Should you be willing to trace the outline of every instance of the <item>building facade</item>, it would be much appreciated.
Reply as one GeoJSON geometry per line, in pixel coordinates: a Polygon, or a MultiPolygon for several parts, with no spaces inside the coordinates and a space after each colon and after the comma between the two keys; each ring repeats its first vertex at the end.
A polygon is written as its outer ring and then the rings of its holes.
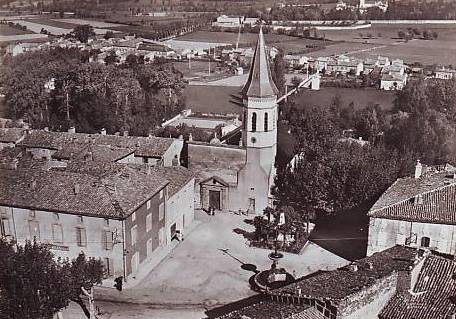
{"type": "Polygon", "coordinates": [[[368,214],[370,219],[367,254],[370,255],[398,244],[435,250],[447,254],[456,254],[456,213],[454,206],[456,199],[456,189],[455,168],[449,165],[438,167],[426,167],[418,162],[416,168],[415,176],[398,179],[379,199],[370,210],[368,214]]]}

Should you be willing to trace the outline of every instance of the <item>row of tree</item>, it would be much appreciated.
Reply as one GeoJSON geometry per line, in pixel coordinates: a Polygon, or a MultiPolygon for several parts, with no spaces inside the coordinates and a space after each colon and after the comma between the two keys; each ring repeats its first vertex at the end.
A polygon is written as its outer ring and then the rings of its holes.
{"type": "Polygon", "coordinates": [[[27,242],[23,245],[15,245],[0,238],[0,318],[19,319],[48,319],[65,307],[72,301],[80,305],[88,319],[91,313],[83,301],[90,292],[94,285],[101,284],[104,274],[102,261],[88,258],[84,254],[80,254],[75,260],[69,260],[55,259],[47,246],[33,242],[27,242]]]}
{"type": "Polygon", "coordinates": [[[91,63],[86,62],[90,53],[76,49],[56,49],[27,53],[3,60],[0,82],[4,89],[7,112],[12,119],[23,118],[35,128],[49,127],[54,130],[62,130],[74,125],[81,131],[90,133],[105,128],[111,133],[129,131],[136,135],[146,135],[165,120],[179,113],[184,107],[182,92],[185,85],[182,74],[170,64],[140,64],[130,59],[124,65],[91,63]]]}

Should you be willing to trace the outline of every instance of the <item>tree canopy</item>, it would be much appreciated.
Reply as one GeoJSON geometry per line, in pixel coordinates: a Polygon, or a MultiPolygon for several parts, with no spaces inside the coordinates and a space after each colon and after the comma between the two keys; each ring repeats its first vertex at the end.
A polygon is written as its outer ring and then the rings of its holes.
{"type": "Polygon", "coordinates": [[[64,49],[59,48],[46,51],[39,51],[27,53],[4,60],[0,81],[6,95],[6,107],[10,117],[14,119],[23,118],[35,128],[49,127],[54,130],[62,130],[75,125],[80,132],[94,133],[103,128],[112,133],[128,130],[134,135],[146,135],[167,119],[179,113],[183,107],[182,91],[185,86],[182,74],[170,64],[150,64],[132,63],[131,58],[126,65],[87,63],[87,57],[77,49],[64,49]]]}
{"type": "Polygon", "coordinates": [[[47,246],[36,242],[26,242],[24,246],[12,244],[0,238],[0,296],[0,318],[16,319],[49,319],[60,310],[68,305],[70,300],[78,302],[87,315],[88,311],[81,299],[82,287],[90,290],[94,284],[100,284],[103,277],[103,269],[101,261],[87,258],[82,254],[71,262],[67,260],[56,260],[47,246]]]}

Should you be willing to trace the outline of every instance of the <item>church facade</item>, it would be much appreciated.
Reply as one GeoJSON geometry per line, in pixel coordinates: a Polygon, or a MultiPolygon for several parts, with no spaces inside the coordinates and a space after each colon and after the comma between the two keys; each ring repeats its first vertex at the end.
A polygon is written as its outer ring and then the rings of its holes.
{"type": "Polygon", "coordinates": [[[279,92],[272,79],[263,33],[260,30],[248,78],[241,91],[243,103],[242,118],[242,134],[240,146],[235,146],[194,143],[189,143],[189,167],[197,171],[200,178],[197,185],[196,198],[197,206],[206,209],[213,208],[219,210],[245,211],[260,214],[265,208],[271,204],[272,199],[270,190],[275,176],[275,161],[277,149],[277,130],[278,108],[277,100],[279,92]]]}

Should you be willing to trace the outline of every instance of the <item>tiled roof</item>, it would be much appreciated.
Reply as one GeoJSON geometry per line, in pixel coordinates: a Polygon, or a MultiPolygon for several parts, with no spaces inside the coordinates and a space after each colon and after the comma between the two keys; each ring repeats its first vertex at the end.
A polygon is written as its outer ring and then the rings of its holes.
{"type": "Polygon", "coordinates": [[[413,293],[397,294],[391,299],[378,316],[382,319],[441,319],[451,318],[448,316],[456,313],[456,279],[453,277],[456,272],[456,263],[452,260],[447,259],[439,256],[430,255],[426,259],[422,268],[419,274],[418,279],[413,289],[413,293]]]}
{"type": "Polygon", "coordinates": [[[285,319],[325,319],[324,315],[315,308],[311,307],[299,313],[293,314],[290,316],[285,319]]]}
{"type": "Polygon", "coordinates": [[[143,43],[139,45],[138,50],[152,51],[159,52],[169,52],[174,51],[170,48],[162,44],[152,43],[143,43]]]}
{"type": "Polygon", "coordinates": [[[116,169],[104,174],[89,174],[82,169],[78,170],[69,170],[55,169],[51,170],[33,169],[0,169],[0,205],[89,216],[104,217],[122,219],[133,213],[136,209],[160,190],[167,185],[167,181],[160,176],[154,175],[147,175],[124,166],[120,166],[116,169]]]}
{"type": "Polygon", "coordinates": [[[310,316],[299,317],[299,314],[311,307],[307,305],[291,304],[281,303],[276,301],[268,300],[264,300],[249,305],[240,309],[236,310],[224,315],[217,317],[219,319],[238,319],[242,318],[259,319],[266,319],[289,318],[301,318],[306,319],[311,318],[315,319],[322,318],[324,317],[308,317],[310,316]],[[298,315],[298,317],[294,316],[298,315]]]}
{"type": "Polygon", "coordinates": [[[396,246],[374,254],[373,255],[357,261],[358,271],[351,270],[349,265],[332,271],[320,271],[303,278],[291,284],[273,291],[272,294],[279,295],[297,296],[299,288],[301,290],[301,297],[327,299],[337,302],[341,301],[351,294],[358,292],[376,283],[378,280],[390,275],[397,271],[407,270],[409,266],[413,265],[415,261],[416,250],[412,248],[401,246],[396,246]]]}
{"type": "Polygon", "coordinates": [[[110,162],[114,162],[123,158],[135,152],[134,146],[130,148],[126,147],[118,147],[107,145],[95,145],[77,142],[73,142],[66,145],[61,149],[53,154],[52,157],[56,159],[71,160],[83,160],[88,156],[94,161],[110,162]]]}
{"type": "Polygon", "coordinates": [[[383,194],[370,210],[368,215],[374,217],[421,222],[433,223],[456,224],[456,180],[451,172],[444,172],[446,171],[419,178],[408,177],[399,179],[383,194]]]}
{"type": "Polygon", "coordinates": [[[17,142],[23,137],[25,130],[24,128],[0,128],[0,142],[7,143],[15,143],[17,142]]]}
{"type": "Polygon", "coordinates": [[[200,181],[214,176],[218,176],[228,183],[233,184],[237,184],[237,175],[238,173],[246,163],[246,156],[245,149],[234,147],[193,142],[188,144],[188,155],[189,167],[197,176],[200,181]]]}
{"type": "Polygon", "coordinates": [[[405,80],[406,76],[405,74],[391,73],[393,74],[384,73],[383,75],[382,73],[381,80],[384,81],[396,81],[401,82],[405,80]]]}
{"type": "MultiPolygon", "coordinates": [[[[145,137],[125,136],[79,133],[57,132],[50,132],[42,130],[31,130],[18,145],[31,148],[47,148],[62,151],[57,154],[63,157],[70,157],[71,153],[75,154],[80,152],[83,145],[107,145],[114,149],[126,148],[127,149],[135,149],[135,156],[156,157],[161,157],[170,147],[174,140],[173,138],[151,137],[145,137]],[[70,149],[65,150],[66,147],[70,149]]],[[[105,149],[106,152],[111,150],[105,149]]],[[[99,156],[105,156],[101,154],[99,156]]],[[[99,149],[101,151],[104,149],[99,149]]]]}
{"type": "Polygon", "coordinates": [[[195,174],[190,170],[184,167],[180,166],[173,166],[169,167],[156,167],[155,170],[162,175],[169,181],[168,190],[169,198],[175,194],[180,190],[193,179],[195,178],[195,174]]]}
{"type": "Polygon", "coordinates": [[[246,83],[242,89],[242,94],[248,97],[268,97],[277,96],[279,92],[276,86],[273,81],[269,66],[268,57],[265,47],[265,43],[263,33],[261,27],[258,38],[258,39],[250,69],[248,79],[246,83]]]}

